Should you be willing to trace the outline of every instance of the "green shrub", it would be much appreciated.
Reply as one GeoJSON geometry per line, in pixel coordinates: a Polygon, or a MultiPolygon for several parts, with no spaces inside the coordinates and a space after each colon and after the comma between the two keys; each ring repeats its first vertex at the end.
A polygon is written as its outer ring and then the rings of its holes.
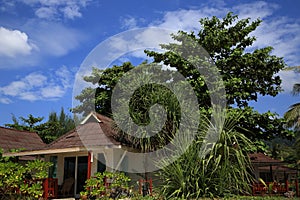
{"type": "Polygon", "coordinates": [[[23,199],[37,198],[41,197],[43,193],[42,186],[42,182],[43,181],[39,180],[47,177],[48,168],[53,164],[39,160],[30,161],[24,165],[16,162],[10,161],[15,159],[7,158],[2,158],[0,155],[0,197],[12,199],[15,198],[19,198],[22,196],[23,199]]]}
{"type": "Polygon", "coordinates": [[[129,187],[128,183],[130,182],[130,178],[125,175],[124,173],[116,172],[115,173],[105,171],[107,172],[102,173],[98,172],[99,173],[95,173],[93,177],[87,180],[85,186],[86,190],[80,193],[81,195],[85,195],[91,198],[97,198],[102,197],[102,198],[111,196],[111,193],[115,191],[113,190],[120,189],[128,191],[129,187]],[[111,183],[106,188],[104,180],[106,180],[105,179],[111,183]]]}
{"type": "Polygon", "coordinates": [[[248,184],[251,182],[250,169],[250,162],[246,152],[252,146],[251,142],[243,134],[236,131],[235,126],[235,117],[228,115],[223,127],[217,127],[213,125],[208,121],[202,121],[202,130],[205,136],[207,130],[214,131],[218,131],[219,139],[213,146],[209,153],[203,156],[202,144],[204,140],[199,133],[199,139],[194,142],[177,160],[171,163],[167,158],[159,162],[159,165],[164,167],[160,170],[158,175],[162,181],[161,189],[160,193],[168,199],[180,198],[187,199],[197,199],[201,197],[214,197],[223,196],[227,194],[237,194],[250,192],[250,188],[248,184]]]}

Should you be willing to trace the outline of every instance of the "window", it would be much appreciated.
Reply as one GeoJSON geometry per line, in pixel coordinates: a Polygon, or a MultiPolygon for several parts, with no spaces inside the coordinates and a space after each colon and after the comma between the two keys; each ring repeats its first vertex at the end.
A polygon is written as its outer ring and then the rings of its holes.
{"type": "Polygon", "coordinates": [[[260,178],[261,178],[266,182],[272,182],[273,181],[271,175],[271,173],[269,172],[260,172],[259,174],[260,178]]]}
{"type": "Polygon", "coordinates": [[[50,161],[53,165],[50,167],[49,172],[49,177],[52,178],[57,178],[57,156],[50,156],[50,161]]]}

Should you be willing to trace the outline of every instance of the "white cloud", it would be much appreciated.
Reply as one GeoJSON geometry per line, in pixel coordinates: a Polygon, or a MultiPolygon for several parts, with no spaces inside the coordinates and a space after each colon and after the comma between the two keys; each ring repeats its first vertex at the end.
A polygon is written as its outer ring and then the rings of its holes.
{"type": "Polygon", "coordinates": [[[39,87],[45,85],[47,80],[47,77],[41,74],[37,73],[32,73],[28,75],[24,78],[24,82],[28,83],[28,86],[33,87],[39,87]]]}
{"type": "Polygon", "coordinates": [[[14,81],[12,82],[8,85],[0,88],[0,91],[5,95],[11,96],[13,97],[18,95],[24,91],[25,90],[30,89],[26,86],[28,86],[28,83],[23,81],[14,81]]]}
{"type": "Polygon", "coordinates": [[[60,80],[63,87],[63,88],[67,88],[71,87],[71,84],[72,80],[71,80],[73,77],[71,73],[66,66],[62,66],[62,67],[57,70],[56,70],[55,74],[59,80],[60,80]]]}
{"type": "Polygon", "coordinates": [[[61,18],[72,19],[82,16],[81,9],[85,7],[86,7],[89,2],[89,0],[22,0],[22,2],[30,6],[34,9],[35,9],[35,13],[37,17],[50,20],[57,20],[61,18]]]}
{"type": "Polygon", "coordinates": [[[49,75],[48,77],[41,73],[37,72],[31,73],[17,80],[10,83],[5,86],[0,87],[0,103],[7,104],[12,103],[11,98],[25,100],[29,101],[46,100],[56,100],[65,95],[68,89],[71,88],[72,73],[64,66],[48,73],[49,75]]]}
{"type": "Polygon", "coordinates": [[[12,13],[15,7],[15,2],[10,0],[2,0],[0,7],[0,11],[4,12],[8,12],[12,13]]]}
{"type": "Polygon", "coordinates": [[[262,1],[256,1],[256,2],[241,4],[238,5],[233,7],[233,11],[238,13],[240,19],[241,18],[248,18],[255,19],[259,18],[263,19],[270,16],[274,13],[275,10],[279,9],[279,6],[276,4],[268,2],[262,1]]]}
{"type": "Polygon", "coordinates": [[[253,34],[257,39],[254,44],[252,48],[260,48],[268,46],[272,46],[274,49],[273,54],[283,58],[289,66],[299,65],[300,61],[299,53],[300,43],[300,23],[299,19],[295,19],[284,16],[275,16],[275,12],[280,9],[279,5],[272,3],[261,1],[246,4],[242,4],[233,8],[235,12],[239,15],[239,18],[247,18],[249,17],[253,20],[259,18],[263,20],[261,24],[253,34]]]}
{"type": "Polygon", "coordinates": [[[13,102],[8,98],[1,98],[0,96],[0,103],[5,104],[9,104],[13,102]]]}
{"type": "Polygon", "coordinates": [[[257,36],[257,40],[254,44],[254,48],[260,48],[266,46],[272,46],[274,49],[273,53],[278,56],[283,57],[287,64],[291,66],[299,65],[300,61],[299,53],[300,43],[300,23],[296,21],[292,21],[292,20],[286,17],[277,18],[272,20],[270,19],[263,21],[262,25],[253,33],[257,36]]]}
{"type": "Polygon", "coordinates": [[[138,19],[131,16],[125,16],[127,17],[122,17],[120,18],[121,28],[124,29],[131,29],[138,28],[138,22],[141,21],[145,21],[141,18],[138,19]]]}
{"type": "MultiPolygon", "coordinates": [[[[158,51],[161,51],[160,44],[174,42],[174,41],[169,34],[174,33],[174,30],[167,29],[163,28],[149,27],[150,28],[137,29],[133,29],[114,36],[95,48],[92,55],[90,55],[92,62],[91,64],[95,63],[99,64],[100,63],[104,63],[107,61],[111,62],[118,58],[122,57],[122,59],[127,59],[124,57],[134,57],[142,59],[149,59],[144,52],[145,49],[150,49],[158,51]],[[97,54],[102,55],[106,56],[98,58],[97,54]]],[[[106,66],[105,64],[99,65],[102,66],[106,66]]]]}
{"type": "Polygon", "coordinates": [[[65,93],[64,87],[56,85],[52,86],[46,87],[45,88],[41,88],[41,93],[44,98],[57,98],[62,97],[65,93]]]}
{"type": "Polygon", "coordinates": [[[48,56],[50,55],[55,56],[59,56],[66,55],[70,51],[74,49],[79,46],[80,41],[82,40],[82,36],[80,32],[74,29],[66,27],[60,23],[52,22],[43,22],[35,20],[31,20],[26,25],[25,23],[24,28],[31,32],[32,38],[38,46],[40,54],[48,56]]]}
{"type": "Polygon", "coordinates": [[[293,70],[283,70],[278,73],[282,80],[282,88],[284,91],[284,93],[291,93],[293,89],[293,85],[297,83],[300,83],[300,73],[293,70]]]}
{"type": "Polygon", "coordinates": [[[202,18],[214,16],[223,16],[226,12],[222,9],[215,7],[216,8],[210,7],[203,7],[200,9],[187,9],[189,10],[181,9],[181,10],[165,12],[163,18],[150,24],[152,26],[159,26],[159,27],[171,29],[176,30],[182,30],[190,32],[191,31],[199,30],[200,25],[199,20],[202,18]]]}
{"type": "Polygon", "coordinates": [[[28,35],[25,33],[18,30],[10,30],[3,27],[0,27],[0,56],[15,57],[19,55],[29,55],[35,46],[33,44],[29,42],[28,35]]]}
{"type": "Polygon", "coordinates": [[[47,19],[54,19],[57,14],[57,10],[55,8],[51,7],[40,7],[42,8],[38,8],[35,12],[36,16],[39,16],[37,17],[44,19],[42,18],[47,19]]]}
{"type": "Polygon", "coordinates": [[[65,18],[74,19],[76,17],[80,17],[83,15],[80,12],[80,7],[76,5],[70,5],[72,6],[67,6],[61,9],[61,10],[64,14],[65,18]]]}
{"type": "Polygon", "coordinates": [[[275,17],[276,11],[281,8],[277,4],[264,1],[256,1],[249,3],[239,4],[233,7],[232,7],[223,2],[219,4],[214,4],[214,6],[201,6],[201,8],[180,10],[165,12],[161,20],[151,23],[150,26],[156,26],[178,30],[183,30],[188,32],[193,31],[199,31],[200,27],[199,20],[202,18],[216,16],[221,18],[225,16],[227,12],[232,11],[239,16],[239,19],[250,18],[252,21],[258,18],[263,20],[262,24],[258,28],[252,35],[256,36],[257,40],[254,44],[252,48],[262,48],[268,46],[274,47],[273,54],[284,58],[287,64],[291,66],[299,65],[300,61],[299,51],[300,47],[300,23],[299,19],[293,19],[285,16],[275,17]]]}
{"type": "Polygon", "coordinates": [[[31,101],[31,102],[41,99],[41,98],[36,92],[32,91],[25,91],[21,93],[18,95],[18,97],[19,99],[24,100],[31,101]]]}
{"type": "Polygon", "coordinates": [[[57,22],[44,21],[35,19],[31,19],[26,22],[22,27],[22,28],[26,33],[30,33],[30,40],[26,34],[22,32],[17,32],[17,37],[11,34],[15,32],[9,32],[8,37],[12,38],[9,43],[8,40],[1,36],[1,28],[0,33],[0,69],[8,69],[24,67],[35,66],[42,62],[44,60],[50,57],[58,57],[63,56],[80,46],[86,36],[87,35],[83,35],[81,31],[65,26],[61,23],[57,22]],[[14,59],[17,55],[18,59],[14,59]]]}

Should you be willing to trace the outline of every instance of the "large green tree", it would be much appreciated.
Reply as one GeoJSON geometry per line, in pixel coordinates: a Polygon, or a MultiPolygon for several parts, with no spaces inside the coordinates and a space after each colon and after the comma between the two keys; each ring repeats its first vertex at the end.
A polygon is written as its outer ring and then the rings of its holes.
{"type": "Polygon", "coordinates": [[[120,78],[127,72],[131,70],[134,66],[129,62],[126,62],[119,66],[116,65],[111,68],[103,69],[93,68],[92,72],[90,76],[85,76],[84,79],[87,83],[88,82],[98,86],[96,88],[88,87],[84,89],[79,95],[74,98],[80,102],[80,104],[71,110],[75,113],[80,113],[86,116],[92,111],[95,111],[102,114],[111,117],[111,99],[112,91],[115,86],[120,78]]]}
{"type": "MultiPolygon", "coordinates": [[[[179,55],[173,53],[179,45],[185,46],[185,49],[193,49],[192,44],[184,42],[186,37],[190,38],[196,43],[200,45],[207,51],[222,75],[226,90],[228,104],[235,104],[239,107],[243,107],[247,106],[249,101],[257,101],[259,95],[267,95],[276,96],[280,91],[280,85],[281,81],[279,76],[275,74],[285,67],[283,59],[270,54],[273,48],[270,46],[250,51],[249,46],[250,48],[255,40],[255,36],[249,36],[261,23],[259,19],[252,22],[248,19],[237,20],[238,16],[228,12],[227,16],[222,19],[216,17],[200,19],[201,28],[198,33],[180,31],[172,37],[181,44],[163,44],[162,47],[168,51],[164,53],[160,53],[152,51],[146,51],[147,55],[153,57],[155,62],[162,62],[167,65],[174,67],[189,80],[194,87],[196,91],[204,91],[202,83],[203,79],[201,75],[196,73],[193,66],[188,63],[179,55]]],[[[208,101],[200,99],[205,104],[208,101]]],[[[190,52],[191,56],[194,53],[190,52]]]]}
{"type": "MultiPolygon", "coordinates": [[[[278,136],[283,137],[291,137],[292,133],[286,130],[284,126],[284,120],[279,118],[276,114],[269,112],[261,114],[249,106],[249,102],[253,101],[257,101],[259,96],[269,95],[275,97],[281,90],[281,80],[277,73],[286,66],[282,58],[272,55],[272,46],[252,50],[251,47],[256,39],[251,33],[260,25],[261,21],[258,19],[251,22],[249,18],[238,20],[238,16],[228,13],[222,20],[216,17],[200,19],[201,28],[198,33],[181,31],[171,36],[181,44],[175,43],[166,44],[160,45],[167,51],[163,53],[152,51],[145,51],[147,55],[153,57],[154,61],[158,63],[162,62],[166,65],[176,68],[182,74],[183,74],[194,88],[201,106],[206,107],[210,107],[209,95],[204,95],[209,93],[206,86],[202,84],[203,78],[200,73],[195,73],[194,67],[179,55],[175,53],[178,48],[193,49],[191,42],[186,42],[185,38],[189,38],[204,48],[208,53],[214,62],[222,76],[225,87],[228,108],[237,110],[244,110],[244,117],[240,118],[237,128],[241,132],[245,128],[251,132],[244,132],[248,138],[254,141],[268,140],[278,136]]],[[[189,53],[193,56],[193,51],[189,53]]]]}
{"type": "MultiPolygon", "coordinates": [[[[211,104],[210,93],[203,77],[190,62],[186,61],[183,57],[176,52],[181,51],[188,55],[196,58],[198,55],[194,53],[199,51],[194,47],[202,46],[208,53],[217,67],[222,77],[225,86],[227,103],[229,109],[234,109],[236,113],[244,113],[237,124],[236,128],[240,132],[244,133],[249,139],[256,142],[258,147],[264,147],[264,140],[269,140],[276,137],[291,138],[293,134],[285,129],[284,124],[285,121],[272,112],[260,113],[253,108],[249,106],[249,102],[258,100],[258,97],[266,95],[275,96],[281,91],[281,80],[277,73],[286,66],[283,59],[272,54],[272,48],[270,46],[258,49],[252,49],[253,42],[255,41],[255,36],[250,36],[262,21],[258,19],[251,22],[250,19],[244,19],[238,20],[238,16],[228,13],[222,20],[216,17],[200,19],[200,24],[201,28],[198,33],[181,31],[171,36],[179,43],[162,44],[161,47],[167,51],[163,53],[152,51],[145,51],[147,55],[153,58],[155,63],[162,63],[174,68],[183,75],[193,88],[196,93],[201,110],[209,110],[211,104]],[[245,129],[250,131],[243,131],[245,129]]],[[[72,111],[86,114],[92,109],[111,117],[111,95],[114,88],[120,77],[134,67],[129,63],[124,63],[123,65],[101,70],[95,68],[90,76],[86,76],[85,80],[97,86],[96,89],[92,88],[87,88],[83,90],[81,94],[75,98],[82,103],[72,111]],[[90,106],[95,104],[95,108],[90,106]]]]}

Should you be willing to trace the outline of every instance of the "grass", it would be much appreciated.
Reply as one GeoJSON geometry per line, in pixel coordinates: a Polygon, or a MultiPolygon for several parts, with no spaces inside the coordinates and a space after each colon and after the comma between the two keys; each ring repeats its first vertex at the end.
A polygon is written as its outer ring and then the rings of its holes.
{"type": "MultiPolygon", "coordinates": [[[[284,199],[285,200],[289,198],[283,196],[278,197],[277,195],[277,197],[267,196],[246,196],[248,197],[243,196],[240,196],[236,197],[225,198],[223,199],[227,199],[240,200],[238,199],[245,200],[282,200],[284,199]]],[[[298,197],[296,198],[295,196],[294,198],[290,198],[291,199],[300,200],[300,198],[298,197]]]]}
{"type": "MultiPolygon", "coordinates": [[[[300,197],[289,198],[282,196],[278,196],[274,197],[270,196],[235,196],[237,197],[233,197],[217,198],[201,198],[199,199],[206,200],[288,200],[286,199],[300,200],[300,197]]],[[[142,200],[158,200],[158,198],[155,198],[148,196],[144,197],[140,197],[137,199],[142,200]]],[[[177,198],[179,199],[173,199],[176,200],[183,200],[185,199],[181,199],[177,198]]],[[[132,199],[135,200],[135,198],[132,199]]]]}

